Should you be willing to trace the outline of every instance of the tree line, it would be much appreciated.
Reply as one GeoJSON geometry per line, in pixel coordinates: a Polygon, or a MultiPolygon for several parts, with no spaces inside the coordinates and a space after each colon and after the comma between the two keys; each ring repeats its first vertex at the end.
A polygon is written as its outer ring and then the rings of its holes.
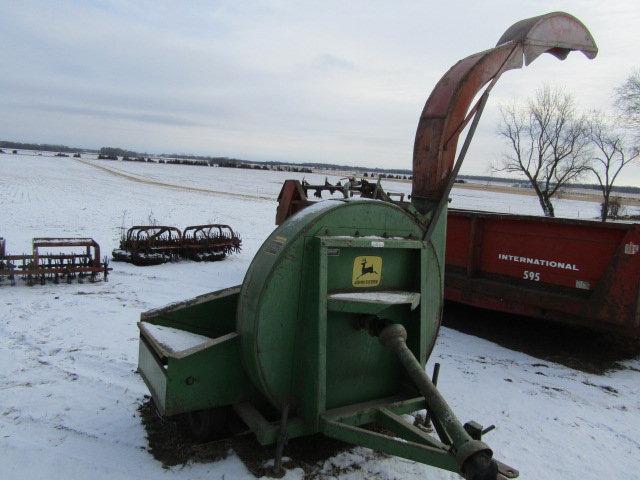
{"type": "Polygon", "coordinates": [[[63,145],[49,144],[27,143],[11,141],[0,141],[0,148],[41,151],[50,151],[72,153],[80,151],[93,152],[94,154],[97,150],[90,150],[67,146],[63,145]]]}
{"type": "Polygon", "coordinates": [[[615,183],[626,166],[638,160],[640,149],[640,70],[637,70],[613,91],[612,112],[593,110],[586,112],[578,111],[574,97],[571,93],[546,85],[537,90],[534,96],[521,103],[516,102],[500,107],[501,117],[498,127],[498,133],[506,143],[506,149],[500,162],[493,166],[495,170],[524,175],[537,196],[544,215],[551,217],[556,216],[552,199],[570,183],[575,184],[578,180],[589,177],[595,181],[602,195],[600,219],[605,221],[618,215],[620,204],[612,195],[615,183]]]}

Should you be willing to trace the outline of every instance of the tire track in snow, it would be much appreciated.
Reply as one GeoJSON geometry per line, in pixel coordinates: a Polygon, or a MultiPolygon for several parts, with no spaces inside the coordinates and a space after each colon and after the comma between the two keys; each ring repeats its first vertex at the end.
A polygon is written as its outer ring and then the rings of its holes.
{"type": "Polygon", "coordinates": [[[192,192],[203,193],[211,195],[232,197],[253,200],[261,200],[274,201],[273,197],[261,195],[255,195],[220,191],[197,187],[192,187],[181,185],[162,182],[139,176],[128,173],[121,170],[110,168],[80,159],[73,159],[76,161],[91,167],[107,172],[111,174],[134,182],[178,190],[192,192]]]}

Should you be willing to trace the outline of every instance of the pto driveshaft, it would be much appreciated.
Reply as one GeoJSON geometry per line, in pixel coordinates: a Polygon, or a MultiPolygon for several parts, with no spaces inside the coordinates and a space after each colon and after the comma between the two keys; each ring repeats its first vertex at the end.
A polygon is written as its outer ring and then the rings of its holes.
{"type": "Polygon", "coordinates": [[[466,431],[426,373],[423,368],[406,344],[407,332],[401,324],[391,324],[383,329],[379,334],[380,342],[394,352],[419,391],[425,398],[430,413],[439,431],[443,430],[447,438],[440,438],[443,442],[450,443],[463,476],[468,480],[495,480],[498,476],[498,468],[496,463],[492,458],[492,450],[483,442],[472,438],[466,431]]]}

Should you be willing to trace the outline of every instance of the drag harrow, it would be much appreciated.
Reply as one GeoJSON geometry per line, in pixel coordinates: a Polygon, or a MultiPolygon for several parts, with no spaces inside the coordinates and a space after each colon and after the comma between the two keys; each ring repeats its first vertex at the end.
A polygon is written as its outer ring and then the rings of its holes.
{"type": "MultiPolygon", "coordinates": [[[[347,186],[344,198],[319,201],[285,220],[267,238],[251,262],[242,284],[141,314],[138,370],[150,390],[159,413],[164,416],[190,414],[198,434],[203,434],[211,417],[205,412],[221,413],[232,410],[263,445],[274,445],[275,464],[280,466],[287,439],[318,434],[455,472],[468,480],[501,480],[518,477],[518,471],[496,460],[482,436],[490,430],[473,421],[461,423],[424,370],[435,343],[442,317],[448,196],[492,87],[504,71],[521,67],[547,51],[562,60],[574,49],[593,59],[598,51],[586,27],[568,13],[556,12],[518,22],[504,33],[496,47],[467,57],[454,65],[436,85],[420,117],[415,140],[411,203],[399,204],[374,198],[349,198],[351,188],[369,189],[372,184],[347,186]],[[402,415],[426,409],[438,438],[406,420],[402,415]],[[458,137],[467,125],[469,130],[456,160],[458,137]],[[484,89],[475,106],[471,101],[484,89]]],[[[324,185],[306,187],[319,193],[342,186],[324,185]]],[[[299,182],[281,194],[288,195],[305,188],[299,182]]],[[[284,197],[281,205],[293,205],[284,197]]]]}
{"type": "Polygon", "coordinates": [[[186,227],[183,234],[181,253],[183,257],[197,261],[215,261],[224,259],[229,253],[239,253],[241,249],[241,239],[238,234],[233,231],[230,226],[222,224],[206,224],[186,227]]]}
{"type": "Polygon", "coordinates": [[[182,245],[182,233],[178,228],[167,226],[132,226],[121,239],[120,243],[120,247],[112,252],[112,256],[115,261],[123,261],[131,263],[138,266],[156,265],[168,262],[179,258],[182,245]]]}
{"type": "Polygon", "coordinates": [[[32,254],[10,255],[6,253],[6,241],[0,237],[0,285],[7,281],[12,285],[16,285],[16,279],[20,278],[31,286],[37,283],[44,284],[49,280],[57,284],[61,282],[71,283],[74,279],[83,284],[85,279],[92,283],[98,281],[101,273],[105,282],[110,270],[107,259],[100,261],[100,248],[97,242],[90,238],[33,238],[32,243],[32,254]]]}

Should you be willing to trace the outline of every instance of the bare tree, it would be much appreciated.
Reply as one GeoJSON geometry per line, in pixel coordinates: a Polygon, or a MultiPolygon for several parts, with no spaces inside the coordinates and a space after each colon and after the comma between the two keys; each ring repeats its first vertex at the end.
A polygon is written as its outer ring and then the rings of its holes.
{"type": "Polygon", "coordinates": [[[615,104],[622,114],[637,125],[640,126],[640,70],[637,70],[629,76],[622,85],[616,88],[615,93],[615,104]]]}
{"type": "Polygon", "coordinates": [[[606,221],[610,213],[610,204],[611,192],[618,175],[626,165],[638,158],[637,153],[629,153],[625,147],[623,133],[602,113],[597,111],[592,113],[588,121],[588,135],[592,146],[591,155],[592,161],[588,169],[596,178],[603,196],[603,201],[601,205],[601,221],[606,221]]]}
{"type": "Polygon", "coordinates": [[[635,151],[636,155],[640,149],[640,70],[637,70],[625,80],[625,82],[615,89],[614,99],[614,103],[628,127],[635,132],[636,142],[635,151]]]}
{"type": "Polygon", "coordinates": [[[527,178],[536,194],[545,216],[554,217],[554,207],[551,200],[568,182],[576,179],[585,172],[588,165],[587,147],[588,143],[586,118],[576,115],[574,101],[571,95],[556,88],[545,86],[535,92],[534,97],[529,99],[525,105],[512,104],[501,108],[501,121],[497,131],[505,140],[509,147],[503,156],[502,162],[495,168],[500,171],[523,174],[527,178]]]}

